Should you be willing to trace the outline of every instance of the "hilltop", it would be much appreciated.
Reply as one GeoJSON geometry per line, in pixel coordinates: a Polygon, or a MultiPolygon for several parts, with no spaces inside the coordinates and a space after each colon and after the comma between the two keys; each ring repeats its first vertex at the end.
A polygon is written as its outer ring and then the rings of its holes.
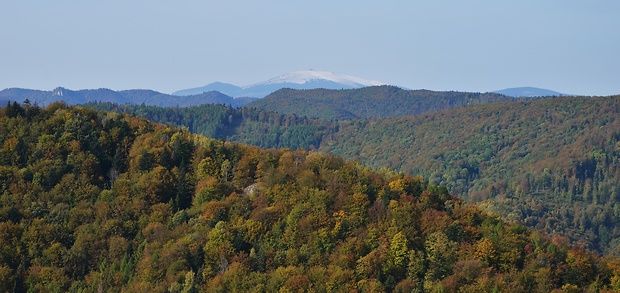
{"type": "Polygon", "coordinates": [[[317,89],[305,90],[282,89],[273,93],[262,99],[256,100],[246,106],[249,107],[276,112],[329,120],[344,120],[360,118],[380,118],[413,115],[467,105],[515,100],[514,98],[503,95],[491,93],[449,92],[422,90],[406,90],[392,86],[373,86],[358,89],[340,90],[317,89]]]}

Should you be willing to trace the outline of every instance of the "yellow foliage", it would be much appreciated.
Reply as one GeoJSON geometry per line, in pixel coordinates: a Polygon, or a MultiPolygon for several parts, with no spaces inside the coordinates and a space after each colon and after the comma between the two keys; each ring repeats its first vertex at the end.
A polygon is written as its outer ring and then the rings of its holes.
{"type": "Polygon", "coordinates": [[[475,249],[474,256],[479,259],[490,263],[495,261],[497,256],[497,250],[494,243],[489,239],[488,238],[484,238],[476,244],[475,249]]]}

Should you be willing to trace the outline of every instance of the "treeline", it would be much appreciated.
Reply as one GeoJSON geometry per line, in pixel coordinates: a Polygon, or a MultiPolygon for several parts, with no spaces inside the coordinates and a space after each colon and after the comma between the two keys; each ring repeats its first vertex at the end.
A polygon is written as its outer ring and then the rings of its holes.
{"type": "Polygon", "coordinates": [[[250,108],[234,108],[230,106],[206,104],[202,106],[166,108],[151,106],[125,104],[121,105],[117,104],[96,102],[84,104],[84,107],[100,110],[131,114],[161,123],[187,127],[192,133],[201,134],[209,137],[233,141],[265,148],[316,149],[320,146],[324,136],[337,132],[338,125],[332,122],[302,117],[292,114],[283,114],[250,108]]]}
{"type": "Polygon", "coordinates": [[[432,185],[421,178],[386,171],[378,172],[334,156],[300,150],[266,150],[211,139],[135,117],[55,104],[44,109],[13,104],[0,110],[0,291],[17,292],[103,292],[114,291],[201,292],[348,291],[352,292],[473,291],[549,292],[612,291],[620,289],[620,259],[603,257],[582,248],[569,246],[566,239],[556,237],[549,239],[518,224],[508,224],[448,194],[445,188],[432,185]]]}

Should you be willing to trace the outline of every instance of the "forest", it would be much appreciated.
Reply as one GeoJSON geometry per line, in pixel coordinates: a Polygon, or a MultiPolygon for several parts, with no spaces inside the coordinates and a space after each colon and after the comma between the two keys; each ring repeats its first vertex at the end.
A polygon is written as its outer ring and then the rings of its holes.
{"type": "MultiPolygon", "coordinates": [[[[264,98],[256,100],[246,105],[246,107],[288,114],[295,114],[302,117],[317,118],[328,120],[347,120],[359,118],[372,119],[414,115],[470,105],[516,100],[511,97],[493,93],[481,93],[446,91],[414,90],[407,90],[392,86],[374,86],[355,89],[338,90],[318,89],[301,90],[283,89],[274,92],[264,98]]],[[[524,98],[530,100],[536,98],[524,98]]]]}
{"type": "Polygon", "coordinates": [[[222,139],[269,148],[283,148],[317,150],[356,160],[377,170],[386,167],[411,175],[421,175],[432,184],[446,186],[450,192],[489,211],[495,212],[508,221],[519,221],[530,227],[543,230],[552,235],[561,235],[597,251],[619,255],[620,228],[619,182],[620,136],[619,114],[620,96],[605,97],[564,97],[479,104],[453,108],[411,116],[394,117],[382,119],[359,119],[335,121],[308,118],[294,114],[283,114],[251,108],[235,108],[216,105],[182,108],[165,108],[93,103],[84,106],[105,110],[134,114],[158,122],[188,126],[191,132],[222,139]]]}
{"type": "Polygon", "coordinates": [[[569,239],[528,229],[520,224],[507,222],[451,195],[445,187],[438,186],[421,177],[383,169],[378,171],[355,162],[312,150],[263,149],[192,134],[187,128],[158,124],[133,116],[55,103],[42,109],[34,105],[11,103],[0,111],[0,291],[15,292],[311,292],[500,292],[612,292],[620,290],[620,258],[599,254],[579,245],[570,245],[569,239]]]}

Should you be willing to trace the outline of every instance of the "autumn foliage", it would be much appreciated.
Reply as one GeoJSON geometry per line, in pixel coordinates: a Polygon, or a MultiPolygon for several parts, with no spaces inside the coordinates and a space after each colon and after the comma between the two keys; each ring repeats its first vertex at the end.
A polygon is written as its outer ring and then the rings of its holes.
{"type": "Polygon", "coordinates": [[[186,129],[173,128],[130,116],[53,104],[44,109],[32,106],[10,105],[0,112],[0,291],[31,292],[145,292],[343,292],[421,292],[425,291],[470,292],[508,291],[513,292],[568,292],[584,290],[620,290],[620,261],[612,257],[603,257],[579,247],[571,247],[565,239],[547,237],[517,224],[508,224],[448,194],[447,188],[430,185],[425,179],[388,171],[377,171],[330,155],[300,150],[266,150],[193,135],[186,129]]]}

